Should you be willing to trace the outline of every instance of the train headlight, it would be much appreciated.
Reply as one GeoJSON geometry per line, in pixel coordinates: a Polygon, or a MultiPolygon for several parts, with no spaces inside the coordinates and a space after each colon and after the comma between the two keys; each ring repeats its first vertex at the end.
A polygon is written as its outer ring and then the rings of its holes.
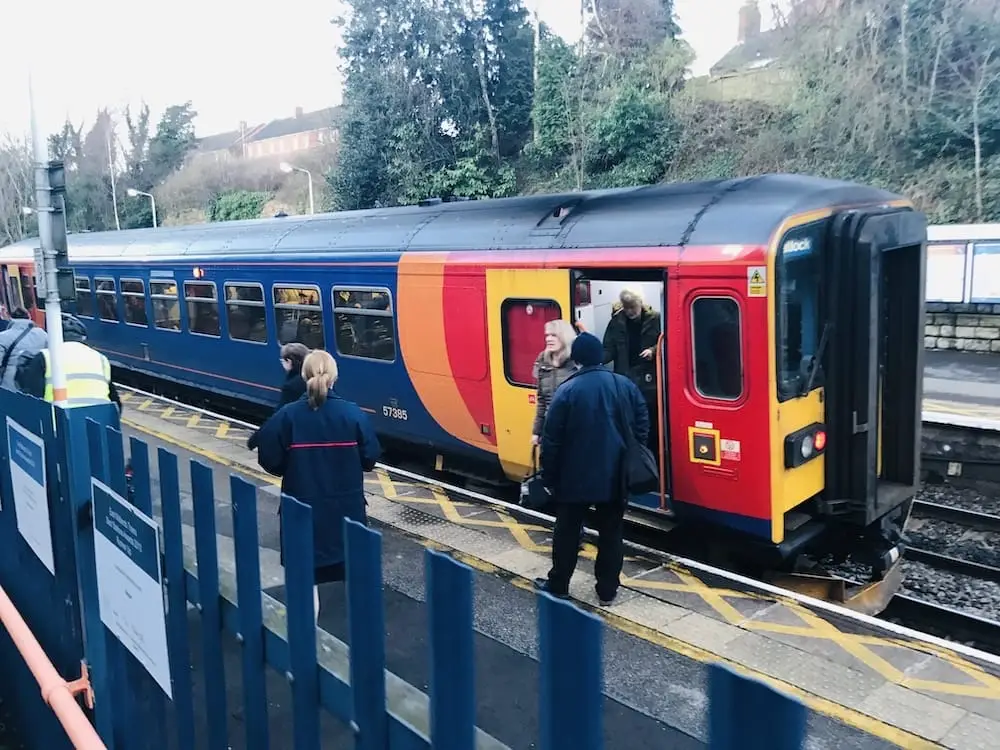
{"type": "Polygon", "coordinates": [[[814,447],[814,439],[812,435],[808,435],[800,442],[800,452],[803,458],[807,459],[813,455],[814,447]]]}
{"type": "Polygon", "coordinates": [[[790,469],[801,465],[815,458],[823,453],[827,443],[827,437],[824,425],[816,423],[792,433],[785,438],[785,467],[790,469]]]}

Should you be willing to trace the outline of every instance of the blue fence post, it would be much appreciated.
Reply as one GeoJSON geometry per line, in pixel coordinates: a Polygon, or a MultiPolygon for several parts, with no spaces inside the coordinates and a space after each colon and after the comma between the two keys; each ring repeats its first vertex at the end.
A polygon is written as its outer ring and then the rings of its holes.
{"type": "Polygon", "coordinates": [[[579,609],[570,603],[543,592],[538,594],[540,654],[540,749],[545,750],[561,750],[566,747],[578,750],[600,750],[603,746],[602,635],[602,621],[595,616],[579,609]]]}
{"type": "Polygon", "coordinates": [[[806,726],[806,713],[804,705],[790,697],[782,694],[760,681],[744,677],[719,663],[708,666],[709,674],[709,750],[800,750],[804,745],[806,726]]]}
{"type": "Polygon", "coordinates": [[[431,745],[437,750],[463,750],[474,747],[476,710],[475,691],[473,600],[473,575],[471,569],[442,553],[428,549],[425,553],[425,564],[430,650],[430,683],[431,745]]]}
{"type": "Polygon", "coordinates": [[[239,630],[237,640],[242,647],[244,712],[247,747],[253,750],[266,750],[269,744],[268,725],[268,708],[266,691],[260,572],[256,486],[234,475],[230,479],[236,562],[239,630]]]}
{"type": "Polygon", "coordinates": [[[87,651],[89,656],[99,659],[104,673],[104,696],[96,694],[94,708],[97,714],[98,728],[105,745],[111,748],[128,746],[128,735],[123,736],[124,727],[128,725],[129,706],[120,702],[121,686],[124,681],[120,668],[121,662],[117,650],[120,646],[114,636],[106,630],[100,615],[99,597],[97,587],[97,563],[94,544],[93,493],[91,486],[91,477],[108,485],[108,455],[105,431],[107,424],[83,414],[87,439],[87,453],[89,460],[89,469],[87,478],[87,503],[90,510],[87,533],[80,536],[81,554],[89,556],[88,565],[93,571],[92,579],[83,594],[85,610],[89,606],[91,615],[95,620],[92,629],[96,637],[88,641],[87,651]]]}
{"type": "MultiPolygon", "coordinates": [[[[131,501],[137,509],[155,521],[151,488],[152,480],[148,446],[144,441],[133,436],[129,441],[129,458],[133,472],[132,484],[134,491],[131,501]]],[[[129,657],[130,670],[141,672],[143,683],[150,694],[149,717],[151,724],[144,727],[143,736],[158,738],[166,738],[166,697],[153,679],[136,659],[129,657]]],[[[122,496],[129,500],[128,492],[122,496]]],[[[169,639],[168,641],[168,660],[169,658],[169,639]]]]}
{"type": "Polygon", "coordinates": [[[357,750],[384,750],[388,742],[388,719],[386,711],[384,617],[381,559],[381,535],[350,519],[345,519],[345,534],[346,582],[350,647],[350,675],[357,750]]]}
{"type": "Polygon", "coordinates": [[[211,468],[196,460],[190,463],[195,527],[199,609],[202,615],[203,667],[206,692],[206,709],[208,725],[208,746],[212,748],[228,748],[228,732],[226,690],[226,681],[221,636],[222,622],[219,598],[219,580],[214,491],[214,477],[211,468]]]}
{"type": "Polygon", "coordinates": [[[315,611],[313,604],[313,593],[315,582],[312,508],[282,493],[281,500],[281,536],[285,570],[290,666],[289,676],[293,697],[294,732],[295,748],[319,748],[319,701],[315,611]]]}
{"type": "Polygon", "coordinates": [[[195,723],[192,686],[190,676],[190,647],[188,633],[187,606],[187,581],[184,562],[178,464],[176,455],[162,447],[158,449],[159,480],[163,521],[164,565],[164,582],[167,592],[167,630],[173,699],[177,724],[178,748],[195,748],[195,723]]]}

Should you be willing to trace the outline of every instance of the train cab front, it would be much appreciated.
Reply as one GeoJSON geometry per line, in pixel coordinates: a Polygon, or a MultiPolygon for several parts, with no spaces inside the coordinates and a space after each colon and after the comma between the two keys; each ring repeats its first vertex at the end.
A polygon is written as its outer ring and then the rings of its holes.
{"type": "Polygon", "coordinates": [[[919,460],[922,393],[926,224],[924,216],[906,207],[881,206],[849,210],[784,228],[775,249],[774,331],[775,383],[772,395],[772,540],[788,555],[813,552],[870,565],[874,581],[899,568],[901,538],[919,483],[919,460]]]}

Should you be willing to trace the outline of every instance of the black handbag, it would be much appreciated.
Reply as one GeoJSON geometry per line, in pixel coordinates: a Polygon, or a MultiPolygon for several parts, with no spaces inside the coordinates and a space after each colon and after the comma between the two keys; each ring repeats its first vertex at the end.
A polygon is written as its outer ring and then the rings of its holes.
{"type": "Polygon", "coordinates": [[[551,496],[545,488],[542,479],[542,474],[538,466],[538,446],[534,445],[532,449],[532,472],[521,483],[519,504],[527,509],[540,510],[552,502],[551,496]]]}
{"type": "Polygon", "coordinates": [[[614,379],[617,396],[617,420],[620,433],[626,445],[621,464],[623,489],[629,496],[640,495],[652,492],[659,492],[660,480],[658,463],[652,451],[636,439],[630,422],[625,411],[625,400],[616,376],[611,374],[614,379]]]}

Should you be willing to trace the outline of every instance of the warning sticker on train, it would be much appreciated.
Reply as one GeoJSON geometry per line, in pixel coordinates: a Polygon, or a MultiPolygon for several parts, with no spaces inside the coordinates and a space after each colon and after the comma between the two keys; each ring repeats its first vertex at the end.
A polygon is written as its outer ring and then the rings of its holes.
{"type": "Polygon", "coordinates": [[[721,456],[723,460],[736,461],[741,461],[741,445],[740,441],[728,439],[723,439],[721,442],[721,456]]]}
{"type": "Polygon", "coordinates": [[[747,269],[748,288],[747,293],[749,297],[766,297],[766,278],[767,269],[763,266],[752,266],[747,269]]]}

